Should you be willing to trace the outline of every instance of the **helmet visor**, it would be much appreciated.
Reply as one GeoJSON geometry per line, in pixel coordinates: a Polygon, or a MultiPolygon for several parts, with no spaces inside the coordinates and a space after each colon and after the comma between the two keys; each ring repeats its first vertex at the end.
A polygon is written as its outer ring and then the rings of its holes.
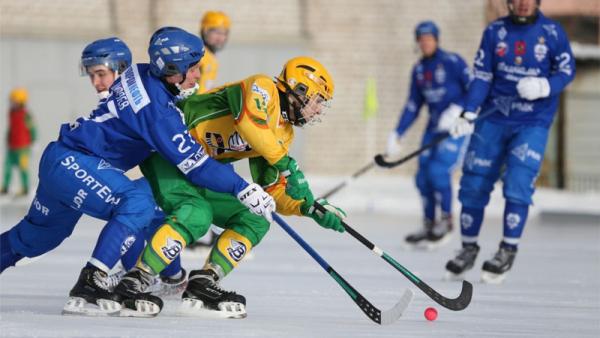
{"type": "Polygon", "coordinates": [[[327,111],[330,107],[330,101],[326,100],[320,95],[316,94],[305,100],[300,111],[300,116],[304,126],[305,124],[312,125],[321,122],[321,118],[327,111]]]}

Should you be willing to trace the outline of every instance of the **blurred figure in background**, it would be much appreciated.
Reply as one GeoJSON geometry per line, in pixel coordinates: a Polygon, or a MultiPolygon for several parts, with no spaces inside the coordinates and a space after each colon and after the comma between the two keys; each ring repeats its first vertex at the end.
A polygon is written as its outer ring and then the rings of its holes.
{"type": "Polygon", "coordinates": [[[4,195],[8,193],[12,174],[13,167],[18,167],[21,178],[21,189],[16,196],[24,196],[28,194],[29,188],[29,160],[31,151],[31,147],[36,138],[36,129],[32,118],[26,106],[28,99],[28,91],[24,88],[16,88],[11,91],[9,97],[10,103],[8,131],[7,136],[7,152],[4,167],[4,176],[3,183],[0,194],[4,195]]]}
{"type": "MultiPolygon", "coordinates": [[[[389,156],[398,156],[401,151],[401,139],[417,118],[422,105],[427,104],[429,112],[429,120],[422,138],[421,146],[428,144],[449,128],[448,121],[452,121],[460,115],[470,79],[469,69],[464,60],[457,54],[439,48],[439,29],[433,21],[425,21],[418,24],[415,29],[415,38],[419,46],[422,56],[412,70],[410,90],[408,100],[395,130],[390,133],[386,151],[389,156]]],[[[451,174],[463,151],[464,138],[447,139],[431,149],[423,152],[419,159],[419,165],[416,177],[416,184],[422,197],[423,209],[423,227],[405,238],[406,243],[411,246],[432,249],[446,242],[450,237],[452,227],[452,197],[451,174]],[[436,221],[436,208],[441,209],[441,216],[436,221]]]]}
{"type": "Polygon", "coordinates": [[[207,11],[204,15],[200,23],[200,35],[203,40],[205,47],[205,54],[200,63],[201,78],[198,82],[199,86],[198,93],[203,93],[211,89],[215,86],[215,82],[218,72],[218,61],[215,54],[224,48],[227,42],[231,25],[229,17],[225,13],[218,11],[207,11]]]}

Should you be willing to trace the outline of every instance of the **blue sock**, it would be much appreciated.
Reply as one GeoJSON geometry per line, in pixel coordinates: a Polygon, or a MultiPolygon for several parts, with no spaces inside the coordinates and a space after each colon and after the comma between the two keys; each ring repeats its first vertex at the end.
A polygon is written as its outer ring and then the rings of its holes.
{"type": "Polygon", "coordinates": [[[528,215],[529,206],[525,204],[515,203],[507,200],[506,203],[504,213],[504,224],[503,231],[504,237],[501,246],[513,249],[517,249],[519,241],[525,226],[528,215]]]}
{"type": "Polygon", "coordinates": [[[166,277],[171,277],[176,275],[181,271],[182,271],[181,265],[181,261],[180,256],[177,256],[165,269],[160,272],[160,275],[166,277]]]}
{"type": "Polygon", "coordinates": [[[92,257],[89,262],[98,268],[107,272],[112,268],[135,241],[135,233],[123,224],[113,219],[107,223],[101,232],[93,252],[92,257]]]}
{"type": "Polygon", "coordinates": [[[14,265],[25,256],[13,252],[9,239],[9,232],[7,231],[0,235],[0,274],[7,268],[14,265]]]}
{"type": "Polygon", "coordinates": [[[425,218],[432,221],[435,221],[436,202],[435,197],[433,192],[431,191],[432,192],[422,193],[421,196],[423,205],[424,215],[425,218]]]}
{"type": "Polygon", "coordinates": [[[463,246],[477,244],[478,237],[481,227],[483,220],[484,213],[484,209],[465,207],[463,207],[461,211],[460,220],[462,240],[463,246]]]}

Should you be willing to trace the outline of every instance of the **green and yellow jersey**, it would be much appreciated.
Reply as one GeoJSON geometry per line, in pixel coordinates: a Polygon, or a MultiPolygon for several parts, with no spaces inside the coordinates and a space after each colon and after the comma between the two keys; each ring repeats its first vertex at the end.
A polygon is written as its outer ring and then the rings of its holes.
{"type": "Polygon", "coordinates": [[[285,215],[301,215],[300,206],[303,202],[293,199],[285,194],[285,180],[274,165],[287,155],[294,136],[293,126],[281,117],[279,93],[272,79],[265,75],[255,75],[241,81],[216,88],[207,93],[192,96],[179,104],[184,113],[185,122],[194,138],[202,144],[211,157],[224,162],[230,162],[248,158],[253,179],[275,198],[277,205],[277,211],[285,215]]]}

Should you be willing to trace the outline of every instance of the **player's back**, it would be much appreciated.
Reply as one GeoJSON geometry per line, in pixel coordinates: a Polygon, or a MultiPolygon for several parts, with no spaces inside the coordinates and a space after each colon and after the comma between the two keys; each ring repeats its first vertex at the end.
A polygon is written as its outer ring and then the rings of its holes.
{"type": "Polygon", "coordinates": [[[161,104],[166,105],[172,97],[158,80],[149,75],[147,64],[138,64],[129,68],[111,85],[109,97],[100,103],[98,107],[87,117],[78,118],[74,123],[61,125],[59,140],[70,147],[105,159],[114,166],[123,170],[128,170],[143,161],[152,152],[152,147],[147,140],[153,120],[159,110],[152,107],[161,104]]]}

